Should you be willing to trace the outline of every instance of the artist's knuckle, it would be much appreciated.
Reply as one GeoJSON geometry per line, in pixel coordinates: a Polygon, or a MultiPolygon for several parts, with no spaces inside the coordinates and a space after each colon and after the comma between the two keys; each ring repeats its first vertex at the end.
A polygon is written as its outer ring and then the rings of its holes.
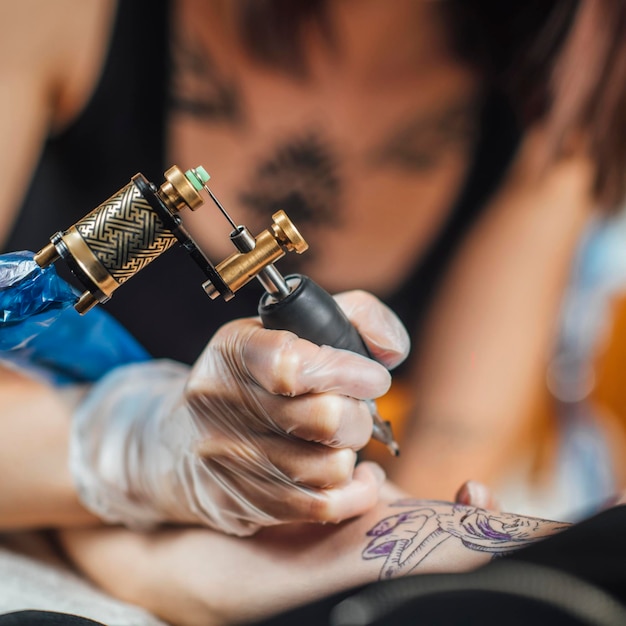
{"type": "Polygon", "coordinates": [[[360,307],[364,307],[376,305],[380,301],[374,295],[369,292],[360,289],[356,289],[351,292],[354,303],[360,307]]]}
{"type": "Polygon", "coordinates": [[[350,400],[353,406],[352,416],[354,421],[352,449],[356,450],[360,450],[370,441],[372,433],[372,417],[371,410],[365,402],[353,399],[350,400]]]}
{"type": "Polygon", "coordinates": [[[340,443],[339,438],[339,434],[342,423],[344,407],[344,398],[333,394],[323,394],[318,396],[312,404],[310,416],[310,423],[312,431],[312,438],[316,441],[329,445],[336,445],[340,443]]]}
{"type": "Polygon", "coordinates": [[[273,351],[269,359],[268,365],[271,376],[268,391],[274,394],[286,396],[290,397],[296,395],[297,387],[297,377],[301,364],[301,357],[296,348],[295,336],[286,335],[273,351]]]}
{"type": "Polygon", "coordinates": [[[232,351],[234,345],[239,349],[246,347],[254,336],[254,326],[251,327],[249,318],[242,318],[229,321],[223,324],[214,334],[203,354],[203,356],[212,351],[223,352],[227,352],[232,351]]]}
{"type": "Polygon", "coordinates": [[[350,317],[358,316],[359,312],[366,310],[379,304],[379,299],[369,292],[363,290],[357,289],[345,293],[344,304],[350,317]]]}
{"type": "Polygon", "coordinates": [[[332,522],[336,521],[336,514],[334,514],[334,508],[328,498],[322,494],[315,497],[311,497],[309,500],[307,509],[307,520],[314,522],[332,522]]]}
{"type": "Polygon", "coordinates": [[[290,495],[288,507],[290,510],[290,517],[295,521],[303,521],[305,522],[314,521],[311,515],[312,501],[319,496],[317,494],[314,490],[300,489],[292,491],[290,495]]]}
{"type": "Polygon", "coordinates": [[[189,381],[184,390],[184,396],[185,400],[189,406],[194,407],[201,406],[203,402],[208,401],[211,391],[207,391],[203,386],[196,381],[189,381]]]}
{"type": "Polygon", "coordinates": [[[349,481],[352,477],[356,461],[356,454],[353,450],[346,448],[328,451],[324,459],[324,469],[326,474],[329,478],[329,486],[339,484],[343,484],[349,481]]]}

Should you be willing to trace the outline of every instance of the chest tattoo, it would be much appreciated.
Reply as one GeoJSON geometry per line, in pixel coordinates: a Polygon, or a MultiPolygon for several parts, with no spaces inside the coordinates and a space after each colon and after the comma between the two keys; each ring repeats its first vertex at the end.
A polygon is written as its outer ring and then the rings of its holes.
{"type": "Polygon", "coordinates": [[[300,137],[288,139],[274,148],[273,153],[259,164],[248,185],[240,195],[240,201],[251,210],[264,218],[275,211],[281,209],[285,210],[296,224],[316,226],[336,226],[341,222],[340,207],[341,183],[338,172],[337,160],[327,145],[314,133],[309,133],[300,137]]]}

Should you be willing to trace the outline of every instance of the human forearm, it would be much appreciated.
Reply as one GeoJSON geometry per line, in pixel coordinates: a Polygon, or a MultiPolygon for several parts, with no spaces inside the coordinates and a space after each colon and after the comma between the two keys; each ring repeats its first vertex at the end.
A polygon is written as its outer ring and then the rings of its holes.
{"type": "Polygon", "coordinates": [[[69,406],[54,389],[12,370],[0,365],[0,480],[2,496],[0,500],[0,529],[71,526],[97,523],[96,519],[83,508],[79,502],[68,467],[67,454],[71,416],[69,406]]]}
{"type": "Polygon", "coordinates": [[[415,410],[410,440],[404,443],[403,461],[394,465],[399,471],[392,477],[411,492],[440,497],[450,495],[454,487],[467,473],[492,485],[510,465],[512,454],[519,454],[521,441],[531,441],[534,435],[530,419],[544,384],[546,369],[556,336],[555,332],[562,296],[578,241],[589,214],[589,170],[584,158],[565,159],[538,178],[526,170],[534,155],[530,142],[523,150],[507,184],[497,194],[461,247],[443,284],[421,342],[414,384],[415,410]]]}
{"type": "Polygon", "coordinates": [[[69,554],[83,571],[112,594],[142,605],[172,623],[186,626],[231,623],[270,614],[327,594],[381,578],[423,573],[461,571],[472,569],[486,563],[495,555],[509,552],[566,527],[562,524],[446,503],[408,499],[381,504],[364,516],[336,526],[296,525],[265,529],[253,538],[239,539],[200,529],[162,531],[154,534],[138,535],[119,529],[63,532],[61,539],[69,554]]]}

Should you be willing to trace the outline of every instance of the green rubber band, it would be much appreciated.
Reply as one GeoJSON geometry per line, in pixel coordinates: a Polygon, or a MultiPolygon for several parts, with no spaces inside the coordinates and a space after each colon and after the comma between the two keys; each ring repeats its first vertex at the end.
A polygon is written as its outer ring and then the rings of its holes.
{"type": "Polygon", "coordinates": [[[199,166],[194,169],[187,170],[185,173],[186,177],[196,190],[201,191],[205,183],[210,179],[210,175],[206,171],[204,167],[199,166]]]}

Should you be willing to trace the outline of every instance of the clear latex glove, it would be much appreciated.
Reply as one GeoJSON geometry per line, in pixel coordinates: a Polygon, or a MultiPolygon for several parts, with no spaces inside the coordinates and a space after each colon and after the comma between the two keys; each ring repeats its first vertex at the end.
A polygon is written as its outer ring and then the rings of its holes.
{"type": "Polygon", "coordinates": [[[71,441],[71,468],[83,503],[104,520],[133,527],[148,527],[161,522],[200,523],[231,534],[249,535],[261,527],[289,521],[337,522],[363,513],[376,503],[384,474],[377,465],[364,462],[355,467],[356,452],[368,442],[372,431],[372,417],[364,400],[381,396],[391,384],[388,369],[404,359],[410,346],[407,333],[392,312],[372,296],[363,292],[350,292],[337,298],[379,363],[349,352],[311,343],[285,331],[265,330],[257,318],[237,320],[224,326],[218,331],[192,369],[169,361],[155,361],[118,368],[98,383],[76,412],[71,441]]]}

